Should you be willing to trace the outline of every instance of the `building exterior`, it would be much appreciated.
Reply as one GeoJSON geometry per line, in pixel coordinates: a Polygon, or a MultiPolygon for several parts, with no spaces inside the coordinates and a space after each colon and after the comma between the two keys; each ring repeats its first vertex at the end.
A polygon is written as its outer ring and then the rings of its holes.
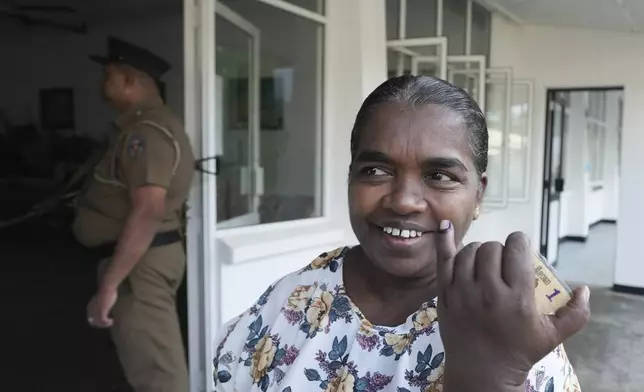
{"type": "MultiPolygon", "coordinates": [[[[409,72],[440,76],[468,89],[487,111],[490,130],[490,187],[481,219],[471,229],[466,241],[503,241],[512,231],[526,231],[537,249],[541,241],[546,93],[549,88],[623,86],[621,138],[615,125],[596,146],[620,144],[621,153],[603,156],[601,174],[580,180],[578,191],[586,194],[588,187],[603,181],[603,191],[584,197],[568,193],[569,205],[585,200],[580,224],[565,235],[587,235],[589,225],[599,220],[619,221],[613,284],[644,289],[644,268],[639,255],[639,223],[643,222],[644,166],[644,115],[640,108],[644,103],[644,34],[604,29],[540,26],[523,23],[491,2],[457,0],[322,0],[184,1],[184,117],[203,171],[193,189],[188,211],[188,274],[191,377],[194,391],[206,390],[211,380],[212,338],[222,323],[248,308],[274,280],[301,267],[320,253],[339,246],[356,243],[348,220],[346,190],[349,159],[349,140],[354,118],[363,99],[388,76],[409,72]]],[[[581,154],[580,165],[589,156],[581,154]]]]}

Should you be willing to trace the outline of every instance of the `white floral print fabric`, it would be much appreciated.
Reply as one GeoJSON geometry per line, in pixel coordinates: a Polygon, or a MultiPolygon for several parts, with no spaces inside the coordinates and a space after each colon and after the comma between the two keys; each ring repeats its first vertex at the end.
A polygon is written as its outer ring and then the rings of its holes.
{"type": "MultiPolygon", "coordinates": [[[[307,392],[311,391],[340,392],[441,392],[445,354],[439,332],[435,300],[425,304],[399,327],[384,327],[372,325],[352,302],[344,290],[342,275],[342,263],[348,248],[341,248],[321,255],[304,268],[281,279],[270,286],[250,309],[225,325],[215,342],[214,374],[213,379],[216,392],[307,392]]],[[[526,392],[581,392],[579,382],[561,345],[534,367],[526,384],[526,392]]]]}

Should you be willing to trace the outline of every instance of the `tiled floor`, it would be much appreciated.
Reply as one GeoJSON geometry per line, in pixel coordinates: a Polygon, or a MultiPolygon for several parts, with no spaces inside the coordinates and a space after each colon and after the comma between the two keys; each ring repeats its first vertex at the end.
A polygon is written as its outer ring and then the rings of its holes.
{"type": "Polygon", "coordinates": [[[591,318],[586,328],[564,344],[581,382],[583,392],[644,392],[644,296],[626,295],[614,293],[610,289],[613,283],[613,269],[615,254],[616,225],[601,224],[592,228],[588,241],[584,243],[568,242],[562,243],[557,269],[559,274],[574,287],[581,283],[591,286],[591,318]]]}
{"type": "Polygon", "coordinates": [[[591,228],[588,240],[584,243],[567,241],[560,244],[558,262],[556,268],[559,274],[564,280],[572,282],[580,282],[588,285],[609,287],[613,285],[616,235],[616,225],[612,224],[599,224],[591,228]]]}

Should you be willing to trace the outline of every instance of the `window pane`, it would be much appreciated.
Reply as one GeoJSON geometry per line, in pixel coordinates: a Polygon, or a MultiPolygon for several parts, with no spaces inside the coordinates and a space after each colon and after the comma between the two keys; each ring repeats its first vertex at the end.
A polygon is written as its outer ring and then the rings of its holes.
{"type": "Polygon", "coordinates": [[[448,61],[448,81],[457,86],[465,90],[477,103],[481,104],[482,95],[479,91],[480,88],[479,83],[483,75],[479,70],[480,62],[460,62],[448,61]]]}
{"type": "Polygon", "coordinates": [[[420,75],[440,77],[440,59],[437,55],[440,45],[423,45],[421,46],[408,46],[400,49],[414,52],[422,57],[413,57],[405,53],[401,53],[397,48],[388,48],[387,57],[388,65],[388,73],[389,77],[395,76],[401,74],[412,74],[414,58],[417,65],[417,69],[415,74],[420,75]],[[402,72],[399,72],[399,65],[402,60],[402,72]]]}
{"type": "Polygon", "coordinates": [[[511,125],[508,143],[509,153],[508,175],[509,187],[509,197],[515,199],[525,199],[527,196],[527,180],[528,154],[530,109],[530,86],[525,83],[514,83],[513,87],[511,113],[511,125]]]}
{"type": "Polygon", "coordinates": [[[476,2],[473,2],[472,23],[471,54],[484,55],[488,58],[490,57],[489,49],[490,51],[491,23],[491,13],[482,6],[476,2]]]}
{"type": "Polygon", "coordinates": [[[399,39],[399,24],[400,0],[386,0],[386,20],[387,40],[392,40],[399,39]]]}
{"type": "Polygon", "coordinates": [[[507,111],[509,107],[507,100],[506,90],[508,81],[502,77],[497,77],[489,81],[486,86],[486,93],[487,97],[486,106],[486,116],[488,124],[489,141],[488,144],[489,149],[488,158],[488,186],[486,192],[486,199],[492,202],[498,202],[503,201],[505,183],[503,173],[503,168],[505,164],[503,138],[507,111]]]}
{"type": "Polygon", "coordinates": [[[443,19],[443,32],[448,40],[448,55],[461,55],[465,54],[467,0],[450,0],[444,2],[443,19]]]}
{"type": "Polygon", "coordinates": [[[217,179],[218,221],[227,221],[233,218],[247,215],[253,213],[253,200],[251,196],[252,180],[249,175],[249,169],[252,165],[250,153],[252,135],[251,122],[252,111],[248,104],[251,94],[249,80],[252,74],[251,63],[251,56],[253,37],[224,18],[218,15],[216,19],[217,49],[216,76],[217,97],[218,117],[218,136],[220,161],[217,179]]]}
{"type": "Polygon", "coordinates": [[[411,57],[405,54],[399,52],[392,49],[388,49],[387,53],[388,71],[388,77],[400,76],[399,69],[399,64],[402,63],[402,74],[411,74],[411,57]]]}
{"type": "Polygon", "coordinates": [[[412,38],[435,37],[436,35],[437,4],[436,0],[407,0],[407,7],[406,34],[406,38],[412,38]]]}
{"type": "Polygon", "coordinates": [[[221,99],[216,112],[221,114],[220,157],[220,174],[217,179],[217,192],[218,222],[220,227],[231,227],[309,218],[321,215],[321,127],[323,26],[315,22],[260,2],[223,0],[224,7],[219,7],[216,24],[217,70],[221,99]]]}

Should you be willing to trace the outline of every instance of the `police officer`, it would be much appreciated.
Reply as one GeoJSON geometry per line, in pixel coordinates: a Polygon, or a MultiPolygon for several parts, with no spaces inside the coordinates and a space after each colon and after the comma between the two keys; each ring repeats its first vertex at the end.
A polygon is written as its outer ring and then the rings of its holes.
{"type": "Polygon", "coordinates": [[[79,243],[95,249],[101,259],[98,290],[87,306],[88,321],[93,327],[109,328],[126,376],[136,392],[182,392],[188,390],[188,373],[176,307],[176,293],[184,275],[186,262],[181,233],[182,211],[193,177],[194,158],[189,140],[180,121],[163,102],[159,90],[160,77],[171,68],[168,63],[151,52],[110,36],[107,57],[90,56],[104,66],[103,99],[120,114],[111,124],[109,148],[95,168],[77,208],[73,229],[79,243]]]}

